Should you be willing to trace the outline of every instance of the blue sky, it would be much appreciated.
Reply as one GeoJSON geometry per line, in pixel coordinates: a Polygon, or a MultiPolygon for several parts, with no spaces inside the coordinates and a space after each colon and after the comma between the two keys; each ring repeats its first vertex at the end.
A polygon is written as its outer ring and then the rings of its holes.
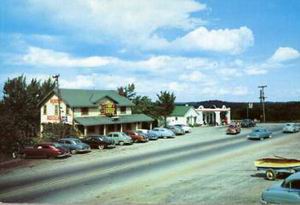
{"type": "Polygon", "coordinates": [[[168,90],[175,93],[179,102],[215,99],[231,101],[258,101],[258,85],[267,84],[266,94],[269,101],[298,101],[300,97],[300,23],[300,2],[296,0],[251,0],[232,0],[228,1],[212,0],[127,0],[23,0],[1,0],[0,15],[0,87],[7,79],[23,74],[30,78],[45,79],[54,74],[60,73],[60,86],[67,88],[100,89],[111,89],[135,82],[138,94],[147,95],[155,99],[155,94],[162,90],[168,90]]]}

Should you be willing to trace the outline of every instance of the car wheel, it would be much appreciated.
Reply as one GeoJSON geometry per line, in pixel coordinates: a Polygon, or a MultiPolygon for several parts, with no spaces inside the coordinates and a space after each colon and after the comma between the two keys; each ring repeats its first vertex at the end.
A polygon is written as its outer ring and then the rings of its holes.
{"type": "Polygon", "coordinates": [[[98,145],[98,149],[100,150],[104,149],[104,145],[98,145]]]}
{"type": "Polygon", "coordinates": [[[124,144],[123,140],[122,142],[121,140],[119,143],[120,146],[123,146],[124,144]]]}
{"type": "Polygon", "coordinates": [[[76,154],[78,152],[75,150],[71,150],[71,154],[76,154]]]}
{"type": "Polygon", "coordinates": [[[269,135],[269,138],[272,138],[272,135],[269,135]]]}
{"type": "Polygon", "coordinates": [[[267,170],[266,173],[266,178],[269,180],[275,180],[276,178],[276,173],[272,170],[267,170]]]}
{"type": "Polygon", "coordinates": [[[21,158],[26,159],[27,158],[27,154],[25,153],[24,152],[21,156],[21,158]]]}
{"type": "Polygon", "coordinates": [[[262,137],[259,139],[262,141],[265,139],[262,137]]]}

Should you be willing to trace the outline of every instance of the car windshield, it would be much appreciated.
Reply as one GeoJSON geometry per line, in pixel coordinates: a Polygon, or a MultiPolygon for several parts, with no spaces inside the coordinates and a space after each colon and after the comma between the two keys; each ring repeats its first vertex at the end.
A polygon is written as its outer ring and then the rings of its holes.
{"type": "Polygon", "coordinates": [[[52,146],[56,147],[54,148],[59,148],[63,146],[58,143],[53,143],[52,146]]]}
{"type": "Polygon", "coordinates": [[[80,140],[76,139],[72,140],[76,143],[74,144],[80,144],[82,142],[80,140]]]}

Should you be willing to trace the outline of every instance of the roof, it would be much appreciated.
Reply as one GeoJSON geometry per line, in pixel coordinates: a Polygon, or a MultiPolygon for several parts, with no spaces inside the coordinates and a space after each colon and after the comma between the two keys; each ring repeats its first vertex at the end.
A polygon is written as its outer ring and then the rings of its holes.
{"type": "Polygon", "coordinates": [[[152,118],[144,114],[133,114],[131,115],[120,115],[116,118],[117,117],[108,117],[102,116],[84,117],[79,117],[75,118],[75,121],[82,125],[86,126],[90,126],[108,124],[119,124],[124,123],[143,122],[149,122],[154,121],[152,118]]]}
{"type": "Polygon", "coordinates": [[[184,116],[189,110],[193,108],[193,106],[175,106],[174,110],[173,111],[170,116],[184,116]]]}
{"type": "Polygon", "coordinates": [[[40,104],[40,106],[43,102],[54,94],[58,95],[68,106],[73,107],[94,107],[98,106],[98,102],[102,99],[104,98],[108,98],[115,102],[118,106],[132,106],[134,105],[130,100],[123,96],[119,95],[117,91],[113,90],[94,90],[72,89],[59,89],[55,89],[51,92],[50,92],[40,104]]]}

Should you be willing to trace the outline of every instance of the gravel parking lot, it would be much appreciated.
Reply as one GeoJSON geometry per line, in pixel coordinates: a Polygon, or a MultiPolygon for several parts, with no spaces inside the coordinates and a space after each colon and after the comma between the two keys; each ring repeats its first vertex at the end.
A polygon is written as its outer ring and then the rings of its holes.
{"type": "Polygon", "coordinates": [[[182,136],[178,136],[174,139],[164,139],[142,143],[105,150],[94,150],[90,153],[76,155],[66,159],[48,160],[40,160],[28,159],[25,164],[13,169],[1,169],[0,180],[0,189],[4,191],[0,195],[0,200],[4,202],[70,203],[108,204],[139,203],[148,203],[193,204],[197,203],[214,204],[259,204],[261,191],[275,182],[264,180],[263,174],[258,174],[254,166],[254,159],[276,155],[287,157],[300,158],[299,144],[300,134],[282,134],[280,131],[282,124],[268,124],[260,125],[274,130],[272,139],[268,139],[264,141],[246,141],[246,135],[252,129],[243,129],[240,135],[225,135],[225,127],[209,127],[193,128],[192,133],[182,136]]]}

